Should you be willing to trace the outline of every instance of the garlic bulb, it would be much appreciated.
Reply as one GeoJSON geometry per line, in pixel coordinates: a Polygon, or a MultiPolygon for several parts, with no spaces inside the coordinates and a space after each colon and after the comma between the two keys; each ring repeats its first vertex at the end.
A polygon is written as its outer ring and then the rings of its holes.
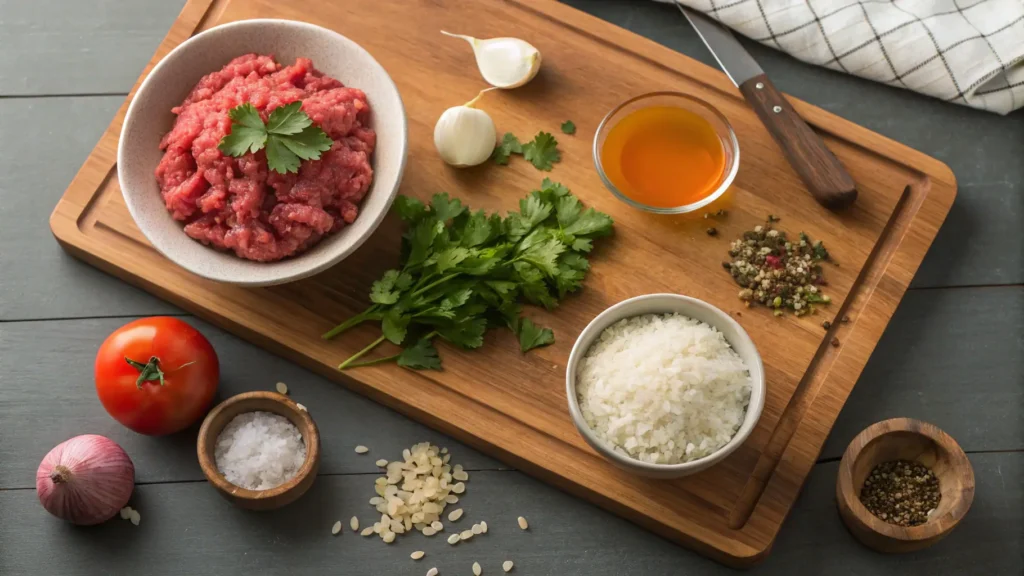
{"type": "Polygon", "coordinates": [[[520,39],[507,37],[487,39],[482,39],[441,31],[445,35],[466,40],[473,48],[478,67],[484,79],[494,87],[505,89],[515,88],[524,85],[536,76],[541,64],[541,54],[534,46],[520,39]]]}
{"type": "Polygon", "coordinates": [[[493,89],[482,90],[473,100],[463,105],[450,108],[441,115],[434,129],[434,143],[443,160],[450,165],[458,167],[478,166],[490,157],[496,145],[496,131],[493,121],[487,113],[474,107],[481,94],[493,89]]]}

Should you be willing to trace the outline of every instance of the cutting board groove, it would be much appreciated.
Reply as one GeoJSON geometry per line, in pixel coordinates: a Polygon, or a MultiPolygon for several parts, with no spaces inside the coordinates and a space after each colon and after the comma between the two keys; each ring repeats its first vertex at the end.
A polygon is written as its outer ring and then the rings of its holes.
{"type": "Polygon", "coordinates": [[[505,211],[548,176],[569,186],[584,202],[615,217],[617,234],[594,250],[587,286],[552,313],[531,309],[528,314],[556,331],[556,345],[522,355],[508,332],[489,332],[483,349],[469,352],[442,347],[445,371],[417,373],[386,365],[340,373],[333,367],[377,335],[366,325],[331,343],[318,335],[365,306],[368,287],[397,257],[399,225],[392,217],[354,256],[316,277],[282,286],[248,289],[220,285],[190,275],[157,255],[134,225],[121,197],[115,166],[118,134],[130,96],[56,207],[50,221],[55,236],[67,251],[253,342],[662,535],[731,565],[748,566],[766,556],[837,416],[950,208],[957,188],[951,171],[935,160],[798,100],[790,100],[848,169],[858,184],[859,200],[852,209],[836,215],[813,201],[767,132],[723,74],[650,41],[559,4],[534,0],[476,3],[461,0],[354,2],[309,1],[297,6],[281,0],[189,0],[141,78],[171,49],[197,32],[223,22],[260,17],[300,19],[334,29],[364,45],[389,71],[402,94],[410,121],[410,153],[402,193],[423,198],[445,189],[475,208],[505,211]],[[698,476],[671,482],[638,479],[608,465],[581,440],[570,422],[564,396],[564,368],[570,347],[583,326],[605,307],[630,296],[659,291],[683,293],[710,301],[735,317],[752,336],[764,359],[769,390],[764,413],[750,439],[725,462],[698,476]],[[654,90],[679,90],[711,101],[731,121],[740,142],[741,168],[731,191],[712,209],[727,208],[730,216],[715,222],[720,237],[707,237],[702,217],[662,217],[636,212],[617,202],[601,185],[590,160],[590,141],[602,116],[622,99],[654,90]],[[432,146],[432,125],[443,110],[468,99],[483,87],[466,44],[439,35],[441,28],[482,37],[513,35],[531,40],[544,54],[544,70],[530,85],[514,91],[487,94],[484,104],[501,130],[524,135],[546,129],[557,134],[564,160],[548,175],[522,161],[458,172],[441,164],[432,146]],[[731,279],[721,268],[730,241],[771,214],[781,215],[780,229],[822,239],[840,264],[825,268],[833,304],[815,316],[775,318],[763,309],[743,308],[731,279]],[[574,137],[558,134],[558,125],[571,118],[579,129],[574,137]],[[821,321],[852,317],[824,331],[821,321]]]}

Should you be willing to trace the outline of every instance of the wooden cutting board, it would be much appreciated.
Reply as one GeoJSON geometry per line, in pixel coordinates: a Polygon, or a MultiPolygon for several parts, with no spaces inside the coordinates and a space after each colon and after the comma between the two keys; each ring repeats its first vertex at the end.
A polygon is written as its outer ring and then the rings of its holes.
{"type": "Polygon", "coordinates": [[[444,372],[413,372],[389,365],[338,373],[334,366],[377,336],[369,325],[327,343],[319,335],[366,305],[369,284],[398,259],[398,223],[390,218],[354,256],[317,277],[282,286],[251,290],[213,283],[181,270],[157,254],[134,225],[120,195],[115,166],[116,148],[126,102],[54,210],[50,224],[59,242],[73,254],[249,340],[662,535],[732,565],[749,565],[764,558],[795,500],[837,416],[951,206],[956,188],[951,170],[935,160],[807,104],[792,102],[854,176],[861,196],[851,211],[831,214],[812,200],[763,126],[723,74],[682,55],[564,5],[536,0],[476,3],[452,0],[350,2],[263,0],[190,0],[146,69],[191,35],[222,22],[261,17],[304,20],[339,31],[366,47],[390,73],[400,89],[409,117],[410,151],[401,193],[422,198],[446,189],[476,209],[508,210],[546,175],[570,187],[587,204],[615,217],[616,236],[599,244],[585,288],[553,313],[532,309],[528,314],[556,331],[555,345],[522,355],[509,332],[489,332],[484,348],[468,352],[442,346],[444,372]],[[570,348],[584,325],[607,306],[634,295],[672,291],[705,299],[730,313],[747,329],[764,357],[769,392],[762,418],[749,440],[723,464],[679,482],[645,480],[614,469],[585,444],[570,422],[564,391],[564,368],[570,348]],[[655,90],[679,90],[710,101],[728,117],[739,138],[742,159],[738,177],[722,203],[730,215],[715,223],[720,236],[709,237],[703,218],[656,216],[629,209],[604,189],[593,167],[590,149],[595,129],[606,112],[628,97],[655,90]],[[459,171],[442,165],[432,145],[432,126],[444,109],[468,100],[484,86],[465,42],[441,36],[440,28],[481,37],[520,36],[537,46],[545,57],[541,74],[525,88],[488,94],[484,105],[500,129],[525,136],[543,129],[557,134],[564,159],[548,174],[522,160],[459,171]],[[772,213],[781,217],[781,229],[822,239],[840,265],[825,268],[833,304],[815,316],[775,318],[765,309],[743,308],[731,277],[721,268],[730,240],[772,213]],[[557,127],[569,118],[579,127],[574,136],[561,135],[557,127]],[[849,317],[826,332],[821,321],[849,317]]]}

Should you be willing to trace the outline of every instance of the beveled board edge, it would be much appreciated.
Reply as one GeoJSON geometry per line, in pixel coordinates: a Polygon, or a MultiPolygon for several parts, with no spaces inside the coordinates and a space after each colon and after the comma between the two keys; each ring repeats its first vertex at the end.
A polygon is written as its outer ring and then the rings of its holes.
{"type": "MultiPolygon", "coordinates": [[[[870,302],[882,316],[868,325],[854,322],[847,338],[857,334],[855,342],[864,341],[864,345],[842,349],[816,387],[804,413],[823,415],[831,427],[953,202],[957,185],[950,169],[938,161],[799,100],[789,100],[812,126],[885,157],[899,156],[901,163],[927,176],[911,188],[865,270],[872,269],[879,280],[869,291],[856,294],[852,305],[864,310],[870,302]],[[885,269],[877,269],[878,254],[884,255],[885,269]],[[932,216],[931,221],[918,217],[924,213],[932,216]]],[[[829,432],[800,420],[775,462],[766,470],[764,487],[745,522],[735,530],[713,535],[678,532],[617,502],[572,483],[557,474],[464,431],[432,415],[345,376],[293,350],[276,347],[274,352],[494,456],[550,483],[589,500],[670,539],[681,542],[724,563],[735,566],[749,566],[765,558],[782,523],[791,508],[829,432]]],[[[112,122],[54,210],[49,223],[57,239],[67,252],[204,318],[266,349],[276,344],[266,336],[197,303],[188,300],[88,250],[93,241],[78,226],[78,217],[86,210],[96,190],[109,177],[115,162],[114,154],[102,145],[111,138],[116,142],[127,105],[141,81],[158,60],[223,10],[229,0],[189,0],[112,122]]],[[[564,5],[540,0],[508,0],[545,17],[579,30],[599,42],[615,44],[674,71],[685,70],[688,76],[724,92],[736,90],[723,74],[667,48],[564,5]]],[[[556,451],[566,448],[553,438],[542,438],[546,448],[556,451]]]]}

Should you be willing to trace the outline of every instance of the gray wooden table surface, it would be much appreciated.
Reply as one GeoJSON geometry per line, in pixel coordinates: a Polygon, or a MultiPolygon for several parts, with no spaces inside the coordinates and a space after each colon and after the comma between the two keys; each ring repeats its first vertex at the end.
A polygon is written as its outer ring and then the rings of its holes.
{"type": "MultiPolygon", "coordinates": [[[[515,560],[517,574],[608,575],[643,574],[717,574],[731,571],[535,480],[246,343],[65,255],[49,234],[47,217],[181,8],[184,0],[0,0],[0,575],[199,574],[422,574],[435,565],[445,574],[468,574],[474,560],[494,575],[506,559],[515,560]],[[95,399],[91,366],[98,344],[111,331],[132,318],[157,314],[182,315],[209,336],[222,360],[221,397],[288,381],[295,399],[311,407],[326,441],[320,477],[311,492],[293,507],[258,515],[233,508],[206,484],[194,456],[194,431],[167,438],[140,437],[112,421],[95,399]],[[329,535],[332,522],[355,515],[369,520],[375,458],[395,458],[403,447],[428,439],[447,446],[473,475],[463,503],[469,521],[488,520],[489,534],[453,548],[440,538],[406,537],[388,548],[377,540],[329,535]],[[144,516],[139,528],[118,519],[93,529],[78,529],[52,518],[38,505],[33,480],[38,461],[53,445],[80,433],[102,433],[122,444],[135,460],[138,486],[131,502],[144,516]],[[514,524],[520,514],[530,519],[531,530],[523,534],[514,524]],[[371,446],[370,457],[355,455],[351,445],[371,446]],[[421,548],[428,554],[415,564],[408,553],[421,548]]],[[[754,574],[1024,574],[1024,150],[1024,113],[1001,118],[801,64],[780,54],[748,43],[753,54],[783,90],[947,162],[959,180],[959,194],[945,225],[839,419],[771,555],[754,574]],[[929,550],[906,556],[881,556],[858,545],[845,530],[835,510],[833,494],[838,459],[850,439],[868,424],[894,416],[910,416],[938,424],[961,443],[976,470],[977,494],[969,516],[949,538],[929,550]]],[[[579,8],[710,64],[714,62],[674,8],[646,2],[572,0],[579,8]]]]}

